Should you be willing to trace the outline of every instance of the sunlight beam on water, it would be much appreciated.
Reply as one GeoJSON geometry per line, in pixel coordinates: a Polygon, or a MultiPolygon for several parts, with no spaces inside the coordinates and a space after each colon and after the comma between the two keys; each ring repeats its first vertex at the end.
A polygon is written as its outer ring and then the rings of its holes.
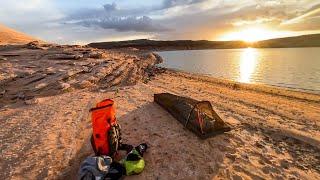
{"type": "Polygon", "coordinates": [[[240,59],[240,64],[239,69],[240,67],[240,73],[239,80],[240,82],[249,83],[251,82],[252,74],[256,71],[258,56],[258,52],[256,49],[252,48],[246,48],[242,53],[240,59]]]}

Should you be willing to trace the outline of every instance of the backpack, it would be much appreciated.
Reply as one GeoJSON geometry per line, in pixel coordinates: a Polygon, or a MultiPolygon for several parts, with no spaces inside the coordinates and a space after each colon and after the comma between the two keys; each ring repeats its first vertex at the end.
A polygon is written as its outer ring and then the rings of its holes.
{"type": "Polygon", "coordinates": [[[96,104],[96,107],[90,109],[92,121],[93,133],[91,139],[91,144],[95,153],[97,156],[104,155],[113,157],[117,151],[121,143],[120,125],[117,122],[115,115],[114,102],[110,99],[106,99],[96,104]]]}

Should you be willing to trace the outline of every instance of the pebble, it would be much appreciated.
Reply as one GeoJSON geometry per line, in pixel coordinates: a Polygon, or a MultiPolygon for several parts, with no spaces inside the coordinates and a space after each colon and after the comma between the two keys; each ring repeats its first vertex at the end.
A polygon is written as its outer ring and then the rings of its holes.
{"type": "Polygon", "coordinates": [[[46,84],[48,83],[41,83],[37,85],[36,84],[35,88],[38,89],[42,88],[48,85],[46,84]]]}
{"type": "Polygon", "coordinates": [[[40,101],[36,98],[32,98],[32,99],[25,100],[24,103],[27,105],[32,105],[40,103],[38,102],[40,101]]]}
{"type": "Polygon", "coordinates": [[[22,92],[20,92],[15,96],[19,99],[25,99],[25,94],[22,92]]]}
{"type": "Polygon", "coordinates": [[[81,87],[79,88],[84,88],[91,87],[93,84],[90,82],[86,80],[84,80],[82,81],[78,83],[77,82],[77,86],[81,87]]]}
{"type": "Polygon", "coordinates": [[[99,92],[103,93],[107,91],[106,89],[99,89],[99,92]]]}
{"type": "Polygon", "coordinates": [[[101,59],[103,57],[103,53],[97,52],[92,52],[88,53],[87,57],[88,55],[88,58],[101,59]]]}
{"type": "Polygon", "coordinates": [[[71,87],[71,85],[67,83],[61,83],[60,85],[63,91],[64,90],[65,90],[71,87]]]}

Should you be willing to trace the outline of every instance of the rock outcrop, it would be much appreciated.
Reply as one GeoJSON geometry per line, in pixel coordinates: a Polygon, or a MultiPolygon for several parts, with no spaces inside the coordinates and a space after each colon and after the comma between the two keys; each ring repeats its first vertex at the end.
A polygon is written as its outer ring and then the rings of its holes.
{"type": "Polygon", "coordinates": [[[70,91],[73,89],[94,88],[101,88],[106,89],[115,86],[120,86],[133,84],[139,81],[147,81],[153,76],[155,65],[163,61],[161,57],[154,53],[149,53],[138,51],[128,53],[123,51],[110,51],[96,49],[83,46],[66,46],[47,44],[41,44],[35,41],[22,46],[7,46],[3,49],[0,48],[0,90],[1,88],[0,103],[3,105],[7,103],[22,100],[27,104],[33,104],[30,100],[38,96],[47,96],[70,91]]]}

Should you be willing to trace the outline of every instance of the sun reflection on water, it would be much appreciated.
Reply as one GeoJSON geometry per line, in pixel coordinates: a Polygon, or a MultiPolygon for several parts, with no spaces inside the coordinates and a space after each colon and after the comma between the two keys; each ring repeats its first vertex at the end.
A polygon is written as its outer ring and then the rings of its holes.
{"type": "Polygon", "coordinates": [[[252,75],[256,70],[258,55],[258,53],[256,49],[252,48],[247,48],[242,52],[240,62],[240,73],[239,80],[240,82],[249,83],[252,81],[252,75]]]}

